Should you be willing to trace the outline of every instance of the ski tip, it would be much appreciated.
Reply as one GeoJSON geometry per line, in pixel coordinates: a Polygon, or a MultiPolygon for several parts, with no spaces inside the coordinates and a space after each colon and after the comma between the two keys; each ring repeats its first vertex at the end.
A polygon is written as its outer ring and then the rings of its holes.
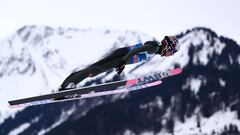
{"type": "Polygon", "coordinates": [[[133,80],[128,80],[126,84],[126,86],[131,86],[137,84],[137,80],[135,79],[131,79],[133,80]]]}
{"type": "Polygon", "coordinates": [[[170,71],[172,75],[176,75],[181,73],[182,72],[182,68],[178,68],[174,69],[170,71]]]}

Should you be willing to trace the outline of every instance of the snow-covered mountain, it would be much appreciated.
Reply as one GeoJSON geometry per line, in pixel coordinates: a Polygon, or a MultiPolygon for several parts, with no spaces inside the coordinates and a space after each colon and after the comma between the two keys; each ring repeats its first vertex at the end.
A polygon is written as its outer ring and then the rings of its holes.
{"type": "Polygon", "coordinates": [[[195,28],[182,33],[178,35],[181,45],[181,50],[173,56],[168,58],[161,58],[157,56],[147,63],[137,64],[128,66],[121,77],[117,76],[113,70],[102,74],[95,78],[89,78],[82,82],[81,85],[88,85],[127,78],[133,78],[137,76],[151,72],[167,70],[176,67],[181,67],[185,70],[181,75],[174,77],[164,79],[162,85],[126,94],[100,97],[84,100],[38,106],[26,108],[22,110],[7,109],[7,100],[48,93],[57,88],[61,82],[70,72],[83,68],[107,55],[113,50],[117,48],[153,39],[154,38],[142,33],[127,31],[115,31],[104,29],[71,29],[30,26],[25,26],[17,31],[17,33],[7,39],[0,42],[0,80],[1,88],[0,92],[1,100],[1,117],[0,134],[46,134],[97,135],[117,135],[121,134],[128,135],[169,134],[185,135],[196,134],[240,134],[240,104],[239,100],[240,94],[240,87],[239,83],[240,77],[240,46],[236,44],[233,40],[219,36],[209,29],[203,28],[195,28]]]}

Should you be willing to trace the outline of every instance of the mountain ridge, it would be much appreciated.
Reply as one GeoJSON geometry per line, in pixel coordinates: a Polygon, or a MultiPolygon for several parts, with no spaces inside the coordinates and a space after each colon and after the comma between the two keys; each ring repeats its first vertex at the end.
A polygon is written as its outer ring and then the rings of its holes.
{"type": "MultiPolygon", "coordinates": [[[[181,45],[181,50],[173,57],[167,58],[161,58],[157,57],[145,64],[127,67],[123,76],[116,76],[115,71],[110,71],[95,78],[85,81],[91,84],[106,81],[105,76],[108,76],[114,80],[123,79],[120,77],[131,78],[137,75],[149,73],[149,71],[164,70],[176,67],[181,67],[185,70],[181,75],[171,78],[164,79],[162,85],[137,92],[133,92],[125,95],[118,95],[108,96],[79,101],[76,101],[60,104],[27,108],[21,112],[17,113],[15,117],[6,119],[4,123],[0,125],[1,133],[9,133],[12,129],[9,125],[16,128],[25,123],[31,123],[31,125],[20,134],[33,134],[37,132],[44,134],[104,134],[102,135],[112,134],[162,134],[216,134],[239,133],[239,119],[240,113],[238,108],[239,104],[239,86],[237,80],[239,80],[239,45],[232,40],[219,36],[209,28],[196,27],[178,35],[181,45]],[[216,117],[226,114],[233,123],[224,120],[225,126],[216,124],[216,117]],[[215,123],[215,127],[209,127],[210,122],[215,123]],[[31,120],[37,118],[37,122],[31,120]],[[190,119],[194,119],[191,123],[190,119]],[[32,118],[27,117],[32,115],[32,118]]],[[[130,44],[130,39],[136,42],[148,40],[153,38],[137,35],[127,32],[122,32],[125,34],[119,34],[115,40],[110,44],[108,49],[112,49],[130,44]]],[[[69,40],[74,39],[74,36],[67,36],[69,40]]],[[[99,33],[104,33],[104,30],[99,33]]],[[[101,55],[107,53],[103,52],[101,55]]]]}

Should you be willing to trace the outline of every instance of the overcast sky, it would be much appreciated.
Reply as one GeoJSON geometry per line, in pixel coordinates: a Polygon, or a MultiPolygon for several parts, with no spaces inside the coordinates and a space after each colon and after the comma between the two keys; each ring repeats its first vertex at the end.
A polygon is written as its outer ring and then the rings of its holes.
{"type": "Polygon", "coordinates": [[[7,37],[15,32],[16,30],[25,25],[30,25],[34,24],[39,25],[46,25],[54,27],[74,27],[78,28],[101,27],[118,30],[134,30],[154,36],[158,39],[160,39],[165,35],[173,35],[192,27],[201,26],[208,27],[215,31],[220,35],[230,37],[236,40],[240,44],[240,0],[165,0],[167,1],[159,0],[0,0],[0,39],[7,37]]]}

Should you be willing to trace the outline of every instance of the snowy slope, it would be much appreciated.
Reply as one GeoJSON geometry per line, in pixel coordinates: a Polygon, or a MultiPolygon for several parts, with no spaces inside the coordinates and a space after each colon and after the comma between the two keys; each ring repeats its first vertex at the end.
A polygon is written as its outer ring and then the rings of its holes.
{"type": "Polygon", "coordinates": [[[200,134],[198,133],[210,135],[211,134],[214,132],[217,134],[219,134],[223,132],[226,125],[230,125],[231,124],[236,125],[240,130],[240,122],[237,118],[237,116],[236,112],[229,111],[231,110],[229,109],[228,109],[224,111],[220,111],[216,113],[209,118],[202,118],[200,123],[198,124],[201,125],[199,128],[196,128],[198,123],[196,123],[196,120],[202,116],[195,115],[188,119],[185,123],[177,122],[174,130],[176,134],[180,135],[195,134],[200,134]]]}

